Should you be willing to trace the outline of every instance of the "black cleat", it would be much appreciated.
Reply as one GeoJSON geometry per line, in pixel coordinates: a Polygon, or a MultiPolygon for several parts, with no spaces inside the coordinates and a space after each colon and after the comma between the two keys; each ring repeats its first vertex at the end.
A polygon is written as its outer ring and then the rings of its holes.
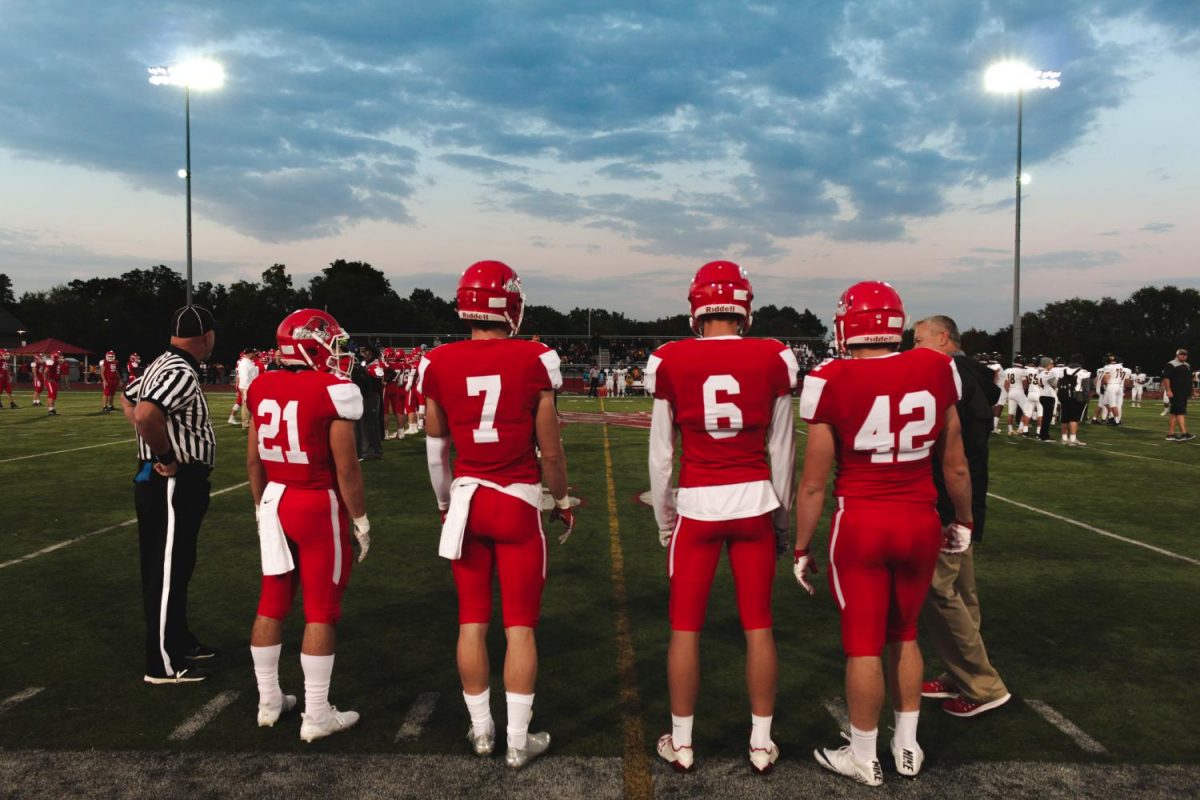
{"type": "Polygon", "coordinates": [[[153,685],[164,685],[173,684],[196,683],[204,681],[210,677],[209,673],[201,669],[193,668],[184,669],[176,671],[174,675],[170,676],[165,676],[146,674],[144,676],[144,682],[153,685]]]}
{"type": "Polygon", "coordinates": [[[197,642],[187,653],[185,657],[190,661],[205,660],[212,659],[220,655],[220,650],[216,648],[197,642]]]}

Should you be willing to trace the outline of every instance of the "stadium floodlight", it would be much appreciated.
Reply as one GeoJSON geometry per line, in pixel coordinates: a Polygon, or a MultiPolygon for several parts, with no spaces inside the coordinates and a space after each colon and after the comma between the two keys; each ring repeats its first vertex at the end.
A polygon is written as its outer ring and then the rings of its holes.
{"type": "Polygon", "coordinates": [[[162,66],[148,67],[150,83],[155,85],[182,86],[185,91],[185,169],[179,170],[178,175],[186,181],[186,242],[187,254],[186,277],[186,304],[192,305],[192,239],[191,186],[192,172],[190,160],[190,93],[192,89],[205,90],[221,88],[225,81],[225,73],[222,65],[207,59],[193,59],[174,66],[162,66]]]}
{"type": "Polygon", "coordinates": [[[1015,195],[1015,222],[1014,249],[1012,357],[1020,352],[1021,342],[1020,292],[1020,246],[1022,186],[1029,183],[1029,175],[1022,172],[1022,139],[1023,95],[1026,90],[1059,88],[1061,72],[1036,70],[1022,63],[1014,61],[1004,61],[991,65],[984,74],[984,87],[989,92],[1005,94],[1015,93],[1017,97],[1017,131],[1015,195]]]}

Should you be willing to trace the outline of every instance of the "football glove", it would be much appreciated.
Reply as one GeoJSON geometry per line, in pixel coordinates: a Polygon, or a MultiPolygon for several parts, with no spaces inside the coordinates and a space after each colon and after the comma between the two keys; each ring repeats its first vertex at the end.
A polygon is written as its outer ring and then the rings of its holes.
{"type": "Polygon", "coordinates": [[[673,533],[673,527],[659,530],[659,543],[664,548],[669,548],[673,533]]]}
{"type": "Polygon", "coordinates": [[[972,539],[973,524],[957,520],[943,528],[943,541],[940,552],[947,554],[960,554],[964,552],[970,547],[972,539]]]}
{"type": "Polygon", "coordinates": [[[369,534],[370,526],[366,513],[360,517],[353,519],[352,523],[354,535],[359,545],[359,555],[357,561],[360,563],[364,560],[368,552],[371,542],[369,534]]]}
{"type": "Polygon", "coordinates": [[[558,540],[560,544],[565,544],[573,532],[575,524],[574,514],[569,504],[569,499],[564,497],[562,500],[556,500],[556,504],[566,504],[564,505],[557,505],[551,512],[550,519],[560,521],[564,527],[564,531],[558,540]]]}
{"type": "Polygon", "coordinates": [[[809,579],[811,575],[815,575],[818,571],[814,558],[807,548],[794,550],[794,566],[793,570],[795,578],[800,586],[811,595],[815,595],[815,589],[809,579]]]}

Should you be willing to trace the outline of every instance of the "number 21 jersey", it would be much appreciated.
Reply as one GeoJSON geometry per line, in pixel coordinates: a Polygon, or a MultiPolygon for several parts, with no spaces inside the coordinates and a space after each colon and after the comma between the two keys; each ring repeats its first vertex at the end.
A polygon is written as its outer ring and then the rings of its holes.
{"type": "Polygon", "coordinates": [[[806,422],[832,425],[837,443],[837,468],[834,496],[898,502],[934,503],[937,497],[931,470],[931,450],[943,428],[945,412],[961,398],[961,381],[951,358],[930,348],[920,348],[876,358],[830,360],[806,375],[800,400],[800,415],[806,422]]]}
{"type": "Polygon", "coordinates": [[[469,477],[485,479],[501,486],[539,483],[541,479],[535,451],[534,419],[541,392],[561,388],[560,360],[556,352],[540,342],[515,339],[478,339],[445,344],[430,351],[422,358],[419,368],[417,391],[435,401],[445,413],[456,454],[454,472],[456,478],[469,477]]]}

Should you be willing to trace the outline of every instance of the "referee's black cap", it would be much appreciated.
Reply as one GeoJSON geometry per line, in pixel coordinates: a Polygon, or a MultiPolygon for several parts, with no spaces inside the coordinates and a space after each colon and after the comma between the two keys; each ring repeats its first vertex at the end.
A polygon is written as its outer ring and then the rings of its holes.
{"type": "Polygon", "coordinates": [[[212,313],[206,308],[195,305],[189,305],[178,309],[174,312],[171,332],[172,337],[183,338],[195,338],[214,330],[215,324],[212,313]]]}

